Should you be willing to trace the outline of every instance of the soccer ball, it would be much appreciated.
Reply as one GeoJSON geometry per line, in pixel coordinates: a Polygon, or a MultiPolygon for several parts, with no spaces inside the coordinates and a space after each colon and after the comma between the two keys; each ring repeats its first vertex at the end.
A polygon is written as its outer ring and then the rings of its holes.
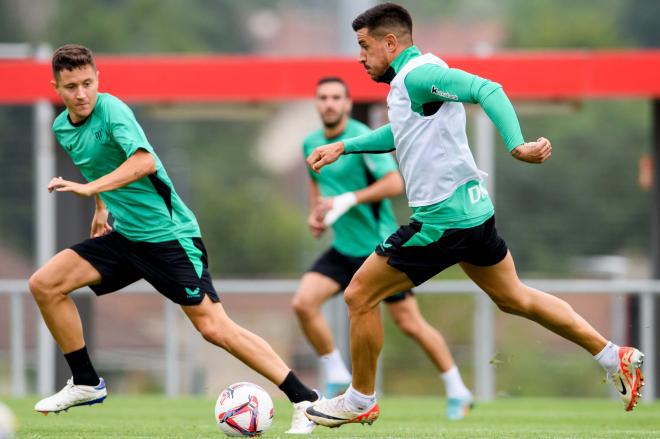
{"type": "Polygon", "coordinates": [[[217,400],[215,407],[215,419],[218,426],[227,436],[237,437],[244,436],[252,437],[261,435],[271,426],[273,417],[273,403],[267,392],[259,386],[249,382],[239,382],[229,386],[222,391],[217,400]]]}

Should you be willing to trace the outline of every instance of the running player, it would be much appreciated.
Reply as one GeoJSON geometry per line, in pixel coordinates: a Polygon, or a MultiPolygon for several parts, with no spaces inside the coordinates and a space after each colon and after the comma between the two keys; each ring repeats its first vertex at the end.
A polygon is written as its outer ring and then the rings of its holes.
{"type": "Polygon", "coordinates": [[[112,95],[98,92],[98,76],[92,52],[81,45],[65,45],[56,50],[52,58],[53,86],[67,108],[54,120],[53,129],[57,139],[88,182],[78,183],[57,177],[51,180],[47,190],[95,198],[96,207],[90,230],[91,238],[55,255],[30,278],[29,287],[48,327],[70,366],[72,377],[61,391],[38,402],[34,410],[45,413],[63,411],[75,406],[101,403],[107,396],[106,383],[98,375],[88,354],[77,308],[68,295],[78,288],[89,286],[98,295],[114,292],[142,278],[167,298],[180,305],[183,311],[206,340],[224,349],[277,385],[295,405],[291,433],[306,432],[314,425],[304,417],[303,409],[319,396],[304,385],[264,340],[233,322],[227,315],[214,288],[207,266],[207,257],[196,218],[176,193],[166,171],[129,107],[112,95]],[[110,212],[114,218],[114,231],[107,220],[110,212]]]}
{"type": "Polygon", "coordinates": [[[467,143],[463,102],[479,103],[497,127],[513,157],[528,163],[542,163],[550,157],[552,148],[547,138],[525,143],[513,107],[500,85],[462,71],[450,68],[440,59],[431,54],[422,54],[412,43],[412,18],[403,7],[385,2],[362,13],[352,23],[360,48],[359,59],[373,80],[389,83],[388,110],[390,123],[368,134],[317,148],[308,158],[309,165],[316,171],[338,159],[342,154],[396,150],[410,205],[413,211],[410,224],[402,227],[379,245],[357,272],[344,293],[350,315],[350,340],[353,365],[352,385],[345,394],[314,404],[305,411],[309,418],[325,426],[337,426],[351,422],[373,422],[379,414],[374,388],[376,363],[383,341],[382,325],[379,319],[377,305],[384,298],[422,283],[448,267],[458,263],[468,276],[487,293],[503,311],[531,319],[587,350],[605,370],[621,396],[626,410],[632,410],[638,400],[643,382],[641,373],[642,353],[633,347],[619,347],[606,339],[561,299],[526,286],[518,279],[511,254],[495,227],[494,209],[488,194],[481,184],[485,174],[477,168],[467,143]]]}
{"type": "MultiPolygon", "coordinates": [[[[351,381],[351,376],[338,351],[334,346],[330,329],[321,312],[321,305],[331,297],[346,288],[354,274],[366,259],[376,245],[396,229],[396,221],[388,198],[403,192],[403,183],[394,158],[389,154],[343,156],[322,175],[310,171],[309,191],[310,207],[308,223],[313,235],[318,238],[330,226],[335,234],[332,247],[322,254],[303,277],[292,304],[305,334],[319,356],[326,383],[325,397],[334,396],[345,391],[351,381]]],[[[445,384],[448,400],[446,414],[449,419],[455,420],[463,418],[472,403],[472,395],[464,384],[445,341],[441,334],[426,322],[410,289],[385,298],[390,313],[397,326],[420,345],[438,369],[445,384]]],[[[349,117],[352,104],[347,86],[341,78],[328,77],[318,80],[315,105],[324,126],[304,139],[303,147],[305,158],[318,146],[364,134],[370,131],[367,126],[349,117]]]]}

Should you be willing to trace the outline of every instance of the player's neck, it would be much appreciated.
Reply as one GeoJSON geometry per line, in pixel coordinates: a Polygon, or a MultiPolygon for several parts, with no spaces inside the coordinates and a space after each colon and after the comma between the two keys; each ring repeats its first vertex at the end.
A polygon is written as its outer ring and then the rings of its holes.
{"type": "Polygon", "coordinates": [[[332,127],[324,126],[324,136],[328,139],[332,139],[337,137],[342,134],[346,127],[347,122],[349,118],[344,116],[338,124],[332,127]]]}

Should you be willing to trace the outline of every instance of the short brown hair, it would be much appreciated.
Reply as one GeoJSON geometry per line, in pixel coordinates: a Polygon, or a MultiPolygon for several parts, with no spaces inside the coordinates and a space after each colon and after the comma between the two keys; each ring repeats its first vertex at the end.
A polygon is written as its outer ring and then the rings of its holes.
{"type": "Polygon", "coordinates": [[[54,78],[59,78],[60,72],[65,69],[71,71],[74,69],[83,67],[87,65],[91,65],[96,70],[93,53],[90,49],[84,46],[76,44],[67,44],[57,49],[53,55],[52,60],[52,69],[54,78]]]}
{"type": "Polygon", "coordinates": [[[338,83],[342,85],[344,87],[345,91],[345,96],[350,98],[350,94],[348,86],[345,81],[341,78],[337,76],[326,76],[321,78],[320,78],[317,83],[317,88],[324,84],[329,83],[338,83]]]}
{"type": "Polygon", "coordinates": [[[380,37],[384,36],[388,33],[402,33],[412,36],[412,19],[410,13],[402,6],[392,3],[384,3],[375,6],[367,10],[354,19],[352,23],[352,27],[355,32],[366,27],[369,33],[380,37]]]}

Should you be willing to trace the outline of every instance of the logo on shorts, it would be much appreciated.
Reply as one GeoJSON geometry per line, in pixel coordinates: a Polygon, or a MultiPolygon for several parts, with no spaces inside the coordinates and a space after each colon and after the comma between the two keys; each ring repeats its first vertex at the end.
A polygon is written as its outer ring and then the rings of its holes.
{"type": "Polygon", "coordinates": [[[382,244],[381,242],[381,246],[383,249],[387,249],[392,247],[392,244],[387,242],[383,242],[382,244]]]}
{"type": "Polygon", "coordinates": [[[200,288],[198,287],[193,290],[186,287],[185,288],[186,294],[190,297],[198,296],[200,291],[200,288]]]}

